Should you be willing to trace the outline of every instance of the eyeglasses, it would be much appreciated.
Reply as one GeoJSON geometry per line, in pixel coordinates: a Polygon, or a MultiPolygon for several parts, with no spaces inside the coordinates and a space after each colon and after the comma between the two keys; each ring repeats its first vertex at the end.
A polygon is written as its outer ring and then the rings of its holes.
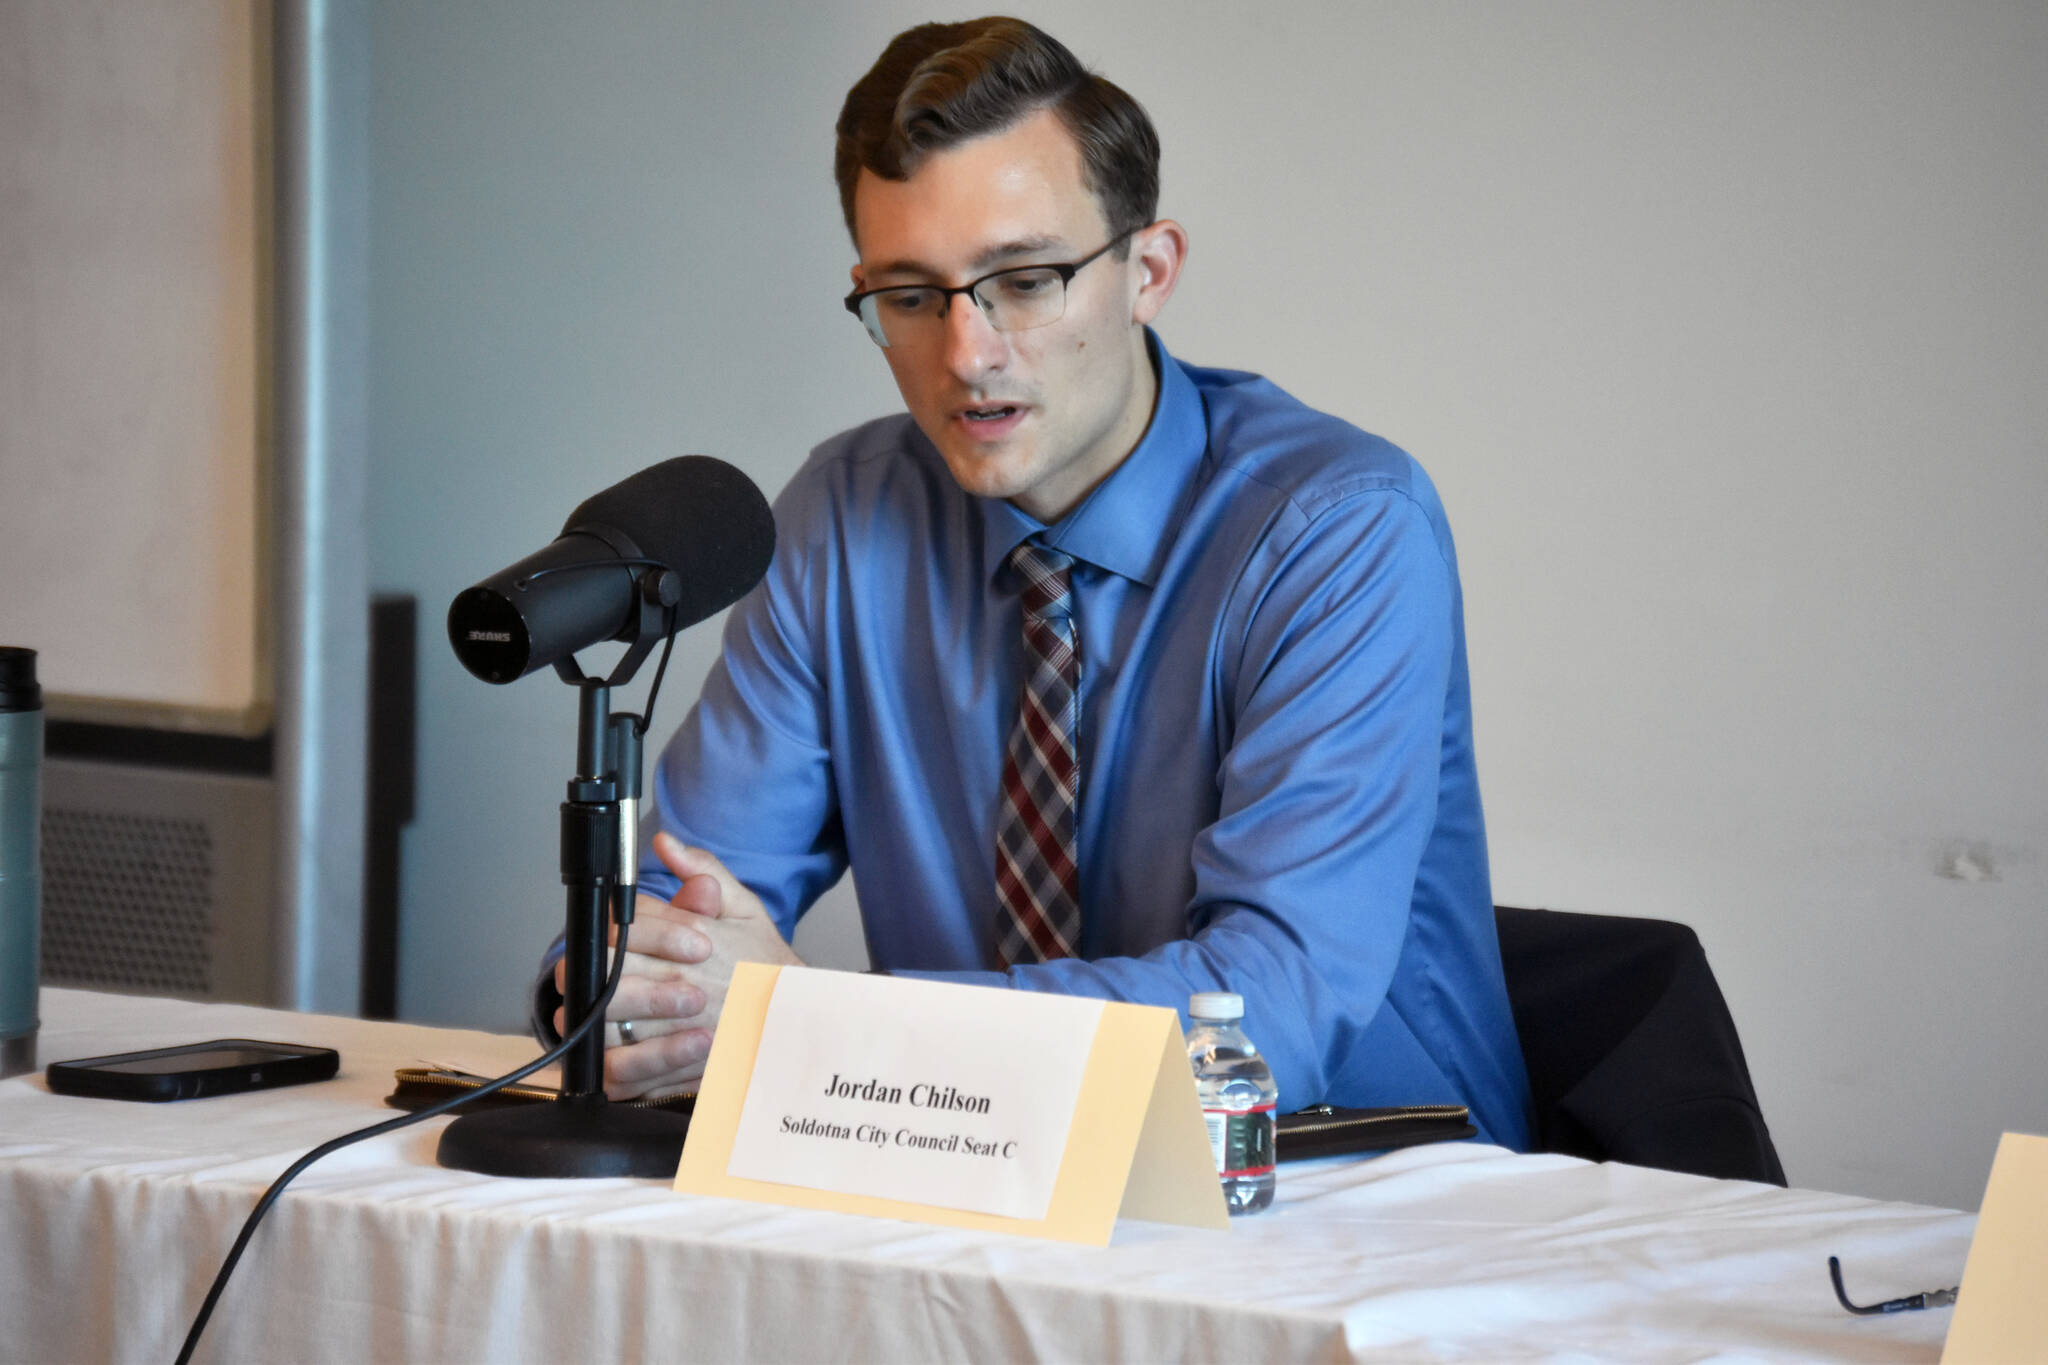
{"type": "Polygon", "coordinates": [[[853,292],[844,299],[846,309],[860,319],[874,343],[884,348],[927,340],[941,331],[955,295],[967,294],[982,311],[990,326],[998,332],[1024,331],[1049,325],[1063,317],[1068,285],[1077,272],[1131,237],[1139,228],[1133,226],[1077,261],[1015,267],[992,272],[962,286],[908,285],[853,292]]]}

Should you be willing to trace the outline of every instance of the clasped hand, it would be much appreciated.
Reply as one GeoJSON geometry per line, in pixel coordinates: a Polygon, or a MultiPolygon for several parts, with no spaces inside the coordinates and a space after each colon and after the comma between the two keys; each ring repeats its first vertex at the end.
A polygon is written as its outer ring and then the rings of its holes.
{"type": "MultiPolygon", "coordinates": [[[[638,899],[620,982],[607,1013],[604,1075],[606,1094],[614,1099],[655,1098],[693,1090],[701,1076],[736,964],[743,961],[802,966],[756,895],[738,882],[716,857],[661,832],[652,842],[656,855],[680,880],[679,890],[667,903],[643,893],[638,899]],[[629,1020],[634,1041],[622,1042],[615,1024],[629,1020]]],[[[565,966],[558,962],[554,971],[557,990],[564,988],[565,966]]],[[[565,1028],[562,1009],[554,1015],[557,1030],[565,1028]]]]}

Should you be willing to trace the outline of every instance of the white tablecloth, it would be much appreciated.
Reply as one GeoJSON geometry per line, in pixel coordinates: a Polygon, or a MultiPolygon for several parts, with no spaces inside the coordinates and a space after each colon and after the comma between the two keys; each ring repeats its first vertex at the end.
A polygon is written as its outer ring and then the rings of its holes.
{"type": "MultiPolygon", "coordinates": [[[[1949,1310],[1855,1319],[1834,1303],[1824,1260],[1840,1255],[1853,1293],[1871,1300],[1959,1282],[1975,1218],[1964,1213],[1455,1144],[1285,1166],[1275,1207],[1217,1234],[1125,1221],[1105,1250],[679,1195],[655,1180],[516,1181],[440,1169],[432,1160],[440,1119],[345,1150],[301,1175],[264,1221],[210,1323],[198,1358],[211,1361],[992,1360],[1936,1360],[1949,1310]]],[[[423,1061],[510,1066],[534,1054],[516,1037],[52,989],[43,991],[42,1062],[230,1035],[324,1044],[343,1054],[336,1082],[159,1106],[53,1096],[38,1073],[0,1083],[0,1360],[169,1360],[254,1197],[302,1151],[383,1117],[394,1068],[423,1061]]]]}

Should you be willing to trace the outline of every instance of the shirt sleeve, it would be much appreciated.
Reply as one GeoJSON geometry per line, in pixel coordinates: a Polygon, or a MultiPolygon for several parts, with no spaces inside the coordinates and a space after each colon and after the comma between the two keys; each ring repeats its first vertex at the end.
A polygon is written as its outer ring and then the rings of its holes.
{"type": "Polygon", "coordinates": [[[1251,1033],[1273,1070],[1286,1107],[1316,1102],[1385,1000],[1409,929],[1418,870],[1435,823],[1458,609],[1454,574],[1427,514],[1404,493],[1382,487],[1337,500],[1246,573],[1225,621],[1242,646],[1222,680],[1224,735],[1217,818],[1193,842],[1195,892],[1188,910],[1189,935],[1137,957],[1054,961],[992,973],[919,973],[954,979],[1184,1008],[1191,992],[1226,989],[1244,995],[1251,1033]]]}
{"type": "Polygon", "coordinates": [[[813,542],[829,534],[827,511],[807,470],[776,502],[778,549],[764,580],[733,609],[725,625],[720,653],[685,721],[657,758],[648,810],[642,819],[642,892],[664,899],[674,894],[678,882],[651,852],[652,836],[659,830],[716,854],[737,879],[758,895],[786,939],[803,911],[842,875],[848,864],[829,751],[829,712],[814,620],[822,609],[818,576],[828,571],[828,559],[813,542]]]}

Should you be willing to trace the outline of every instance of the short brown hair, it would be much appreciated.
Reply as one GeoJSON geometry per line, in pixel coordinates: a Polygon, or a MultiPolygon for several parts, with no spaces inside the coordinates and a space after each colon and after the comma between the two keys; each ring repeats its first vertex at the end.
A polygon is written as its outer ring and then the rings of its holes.
{"type": "Polygon", "coordinates": [[[848,92],[837,125],[835,172],[848,232],[853,233],[855,188],[862,168],[891,181],[907,180],[927,155],[1005,128],[1042,109],[1053,109],[1074,137],[1081,151],[1084,182],[1097,199],[1112,235],[1142,227],[1155,217],[1159,186],[1157,133],[1142,107],[1121,88],[1086,69],[1065,45],[1024,20],[994,16],[960,23],[919,25],[896,36],[870,70],[848,92]]]}

